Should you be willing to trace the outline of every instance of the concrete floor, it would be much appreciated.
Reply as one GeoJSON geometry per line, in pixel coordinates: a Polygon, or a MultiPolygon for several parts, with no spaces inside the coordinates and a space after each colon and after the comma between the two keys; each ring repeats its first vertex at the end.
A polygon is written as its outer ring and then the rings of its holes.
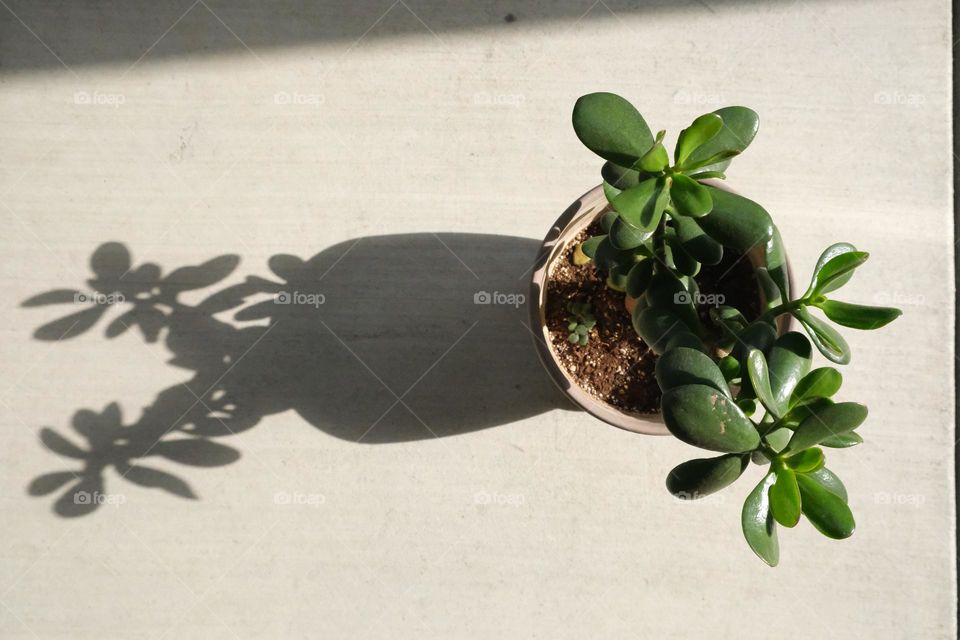
{"type": "Polygon", "coordinates": [[[942,0],[844,1],[542,2],[528,3],[359,2],[347,6],[209,2],[85,4],[2,0],[0,11],[0,215],[4,225],[0,271],[3,304],[0,500],[0,638],[638,638],[769,638],[772,625],[826,638],[955,638],[952,157],[950,151],[950,6],[942,0]],[[880,333],[845,332],[855,355],[842,393],[871,407],[863,447],[830,453],[831,465],[846,481],[859,529],[847,542],[827,541],[805,524],[781,534],[782,564],[773,571],[755,558],[740,536],[739,507],[761,470],[700,505],[677,502],[662,487],[666,471],[695,452],[677,441],[619,432],[574,410],[554,391],[535,359],[522,307],[473,304],[476,292],[524,293],[538,241],[567,204],[598,182],[599,162],[575,139],[568,120],[575,97],[599,89],[625,94],[671,139],[694,116],[726,104],[747,104],[761,113],[761,134],[729,172],[730,185],[762,203],[777,219],[801,282],[825,245],[847,239],[873,255],[844,292],[850,301],[901,306],[905,316],[880,333]],[[81,298],[124,275],[124,304],[91,304],[81,298]],[[279,291],[292,297],[285,307],[269,301],[279,291]],[[210,437],[182,442],[179,429],[210,437]]]}

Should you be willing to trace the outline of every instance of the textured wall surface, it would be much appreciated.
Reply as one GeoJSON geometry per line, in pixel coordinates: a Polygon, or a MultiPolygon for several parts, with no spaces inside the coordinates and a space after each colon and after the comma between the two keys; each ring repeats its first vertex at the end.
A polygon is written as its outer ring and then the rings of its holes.
{"type": "Polygon", "coordinates": [[[769,637],[771,624],[825,638],[955,638],[952,157],[950,151],[950,7],[944,0],[611,2],[452,3],[429,0],[304,4],[194,1],[99,4],[3,0],[0,5],[0,302],[3,306],[0,414],[0,636],[7,638],[634,638],[769,637]],[[873,255],[843,292],[849,301],[901,306],[905,315],[883,332],[845,332],[855,355],[842,393],[871,407],[863,446],[828,454],[849,489],[859,528],[847,542],[827,541],[805,524],[781,534],[782,564],[774,571],[757,560],[740,536],[739,507],[761,470],[701,504],[678,503],[662,487],[667,470],[694,452],[678,441],[633,435],[593,421],[560,398],[535,360],[522,305],[474,305],[475,293],[525,294],[529,267],[545,230],[568,204],[598,181],[599,162],[574,137],[568,119],[575,97],[599,89],[629,97],[670,140],[696,115],[726,104],[748,104],[761,114],[761,134],[729,172],[730,183],[775,215],[801,282],[825,245],[847,239],[873,255]],[[126,300],[84,299],[121,281],[126,300]]]}

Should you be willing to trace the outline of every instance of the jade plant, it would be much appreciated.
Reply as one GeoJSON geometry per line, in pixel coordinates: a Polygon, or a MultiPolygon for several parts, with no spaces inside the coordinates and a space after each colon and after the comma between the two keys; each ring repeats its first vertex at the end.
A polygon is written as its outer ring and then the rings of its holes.
{"type": "Polygon", "coordinates": [[[596,320],[591,311],[591,303],[584,301],[572,301],[568,303],[567,308],[570,314],[566,319],[569,333],[568,338],[569,342],[583,346],[588,343],[590,332],[596,324],[596,320]]]}
{"type": "Polygon", "coordinates": [[[767,469],[742,506],[742,531],[751,549],[771,567],[779,562],[778,526],[795,527],[803,515],[823,535],[840,540],[853,534],[855,524],[841,480],[825,466],[824,448],[847,448],[863,442],[857,431],[868,415],[865,405],[835,399],[843,379],[834,366],[813,368],[813,346],[833,365],[848,364],[851,350],[833,325],[814,314],[817,309],[832,323],[855,329],[878,329],[901,315],[898,309],[850,304],[831,297],[869,257],[849,243],[834,243],[823,252],[814,267],[809,287],[798,297],[791,293],[783,242],[768,212],[754,201],[718,186],[733,158],[745,150],[757,134],[759,119],[753,110],[733,105],[700,116],[679,133],[671,161],[661,131],[654,135],[637,109],[622,97],[607,92],[581,96],[573,109],[573,127],[583,144],[606,161],[600,170],[609,211],[600,218],[603,234],[588,238],[575,252],[606,275],[608,287],[623,292],[637,334],[658,357],[655,372],[662,395],[660,408],[665,426],[681,441],[722,455],[690,460],[670,470],[665,485],[676,497],[697,499],[725,488],[738,479],[752,462],[767,469]],[[727,251],[729,259],[750,258],[760,301],[759,309],[738,309],[716,300],[707,313],[700,313],[701,295],[695,278],[703,265],[719,265],[727,251]],[[805,332],[783,330],[790,315],[805,332]]]}

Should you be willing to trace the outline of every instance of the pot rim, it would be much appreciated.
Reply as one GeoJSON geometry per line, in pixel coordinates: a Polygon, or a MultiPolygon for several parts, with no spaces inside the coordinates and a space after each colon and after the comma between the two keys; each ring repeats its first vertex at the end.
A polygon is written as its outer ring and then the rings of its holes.
{"type": "MultiPolygon", "coordinates": [[[[528,307],[531,332],[539,359],[554,383],[566,397],[588,413],[607,424],[636,433],[650,435],[670,435],[659,412],[647,414],[619,409],[597,398],[579,386],[560,363],[554,350],[545,318],[545,307],[549,275],[555,262],[563,254],[567,244],[607,209],[609,205],[602,191],[602,185],[598,185],[582,195],[564,211],[551,227],[543,241],[533,268],[530,289],[530,303],[528,307]]],[[[778,323],[778,333],[782,334],[789,330],[791,322],[787,319],[778,323]]],[[[762,260],[762,252],[748,252],[747,258],[755,265],[757,260],[762,260]]],[[[789,282],[793,290],[792,273],[787,262],[786,269],[789,282]]],[[[721,183],[713,186],[730,189],[721,183]]]]}

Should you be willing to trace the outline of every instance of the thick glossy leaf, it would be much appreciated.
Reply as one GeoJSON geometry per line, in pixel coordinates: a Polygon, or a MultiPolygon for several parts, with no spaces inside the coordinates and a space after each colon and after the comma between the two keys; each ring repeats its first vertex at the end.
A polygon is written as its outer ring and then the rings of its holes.
{"type": "MultiPolygon", "coordinates": [[[[598,245],[592,257],[597,267],[603,270],[608,271],[618,266],[633,265],[633,252],[618,249],[613,246],[612,242],[608,236],[603,236],[603,240],[598,245]]],[[[584,253],[590,254],[584,248],[584,253]]]]}
{"type": "MultiPolygon", "coordinates": [[[[833,258],[844,253],[856,252],[857,250],[854,245],[845,242],[841,242],[828,246],[822,253],[818,259],[813,270],[813,274],[811,280],[811,290],[816,279],[816,274],[820,272],[824,265],[833,258]]],[[[842,285],[852,277],[852,273],[845,275],[845,279],[841,284],[842,285]]]]}
{"type": "Polygon", "coordinates": [[[821,441],[821,444],[826,447],[833,448],[848,448],[863,443],[863,439],[859,434],[854,431],[850,432],[828,437],[821,441]]]}
{"type": "Polygon", "coordinates": [[[678,240],[685,251],[692,257],[703,264],[712,265],[718,264],[723,258],[723,246],[708,236],[700,227],[695,219],[681,216],[673,217],[673,222],[678,240]]]}
{"type": "Polygon", "coordinates": [[[684,175],[680,174],[672,176],[672,184],[670,188],[670,197],[678,214],[696,218],[702,217],[710,213],[713,203],[710,190],[695,180],[684,175]]]}
{"type": "Polygon", "coordinates": [[[637,167],[647,173],[657,173],[666,169],[669,165],[669,158],[666,150],[662,143],[658,142],[636,163],[637,167]]]}
{"type": "Polygon", "coordinates": [[[767,358],[771,390],[778,407],[786,408],[792,393],[800,381],[810,370],[812,362],[812,350],[809,340],[801,332],[789,332],[776,339],[767,358]]]}
{"type": "Polygon", "coordinates": [[[799,473],[807,473],[815,471],[819,469],[824,465],[825,459],[823,452],[820,448],[813,447],[813,448],[806,449],[786,458],[785,462],[790,468],[799,473]]]}
{"type": "Polygon", "coordinates": [[[822,467],[816,471],[805,473],[804,476],[813,480],[819,484],[828,491],[841,498],[842,500],[847,501],[848,495],[845,487],[840,479],[835,474],[825,467],[822,467]]]}
{"type": "Polygon", "coordinates": [[[606,282],[608,287],[620,292],[625,292],[626,288],[629,271],[633,266],[632,262],[616,265],[610,268],[606,282]]]}
{"type": "Polygon", "coordinates": [[[638,185],[641,181],[648,177],[635,170],[620,166],[611,162],[606,162],[601,169],[601,174],[605,183],[606,183],[618,193],[622,191],[638,185]]]}
{"type": "Polygon", "coordinates": [[[707,113],[695,119],[691,125],[681,131],[675,150],[675,164],[682,166],[691,153],[718,134],[724,124],[723,119],[715,113],[707,113]]]}
{"type": "Polygon", "coordinates": [[[723,107],[713,112],[721,117],[723,121],[723,126],[718,134],[690,154],[685,163],[685,167],[693,167],[700,164],[699,171],[724,171],[729,164],[729,159],[709,164],[702,164],[720,154],[738,154],[747,148],[754,138],[758,130],[759,124],[759,116],[749,108],[737,106],[723,107]]]}
{"type": "Polygon", "coordinates": [[[837,364],[848,364],[851,359],[851,353],[848,345],[841,335],[830,325],[815,317],[805,307],[793,312],[794,316],[806,330],[809,336],[820,352],[829,360],[837,364]]]}
{"type": "Polygon", "coordinates": [[[664,351],[666,353],[682,347],[697,350],[707,354],[708,350],[701,340],[693,333],[687,331],[675,334],[667,341],[667,345],[664,351]]]}
{"type": "Polygon", "coordinates": [[[576,134],[583,144],[592,151],[605,159],[625,167],[630,167],[653,145],[654,139],[647,124],[637,109],[625,99],[612,93],[599,92],[585,95],[578,99],[573,109],[572,122],[576,134]]]}
{"type": "Polygon", "coordinates": [[[774,451],[779,452],[785,448],[792,434],[791,430],[784,428],[779,429],[775,429],[764,436],[767,443],[774,451]]]}
{"type": "Polygon", "coordinates": [[[767,243],[774,233],[774,227],[769,214],[758,204],[748,199],[714,187],[706,186],[711,196],[713,207],[709,214],[697,220],[701,228],[712,238],[723,245],[744,252],[767,243]]]}
{"type": "Polygon", "coordinates": [[[783,303],[783,295],[779,287],[770,275],[766,268],[760,267],[754,270],[757,280],[764,302],[764,309],[769,310],[779,306],[783,303]]]}
{"type": "Polygon", "coordinates": [[[751,492],[746,499],[742,511],[741,520],[742,528],[746,541],[754,552],[770,566],[777,566],[779,559],[779,547],[776,530],[776,525],[770,510],[769,491],[776,479],[775,474],[769,472],[751,492]]]}
{"type": "Polygon", "coordinates": [[[776,331],[771,324],[763,321],[755,321],[742,330],[739,335],[732,355],[740,362],[746,363],[750,349],[757,349],[763,353],[767,353],[775,342],[777,338],[776,331]]]}
{"type": "Polygon", "coordinates": [[[832,399],[824,397],[808,398],[790,409],[784,417],[778,422],[778,426],[793,430],[797,428],[802,422],[812,415],[835,403],[832,399]]]}
{"type": "Polygon", "coordinates": [[[774,417],[779,418],[783,412],[783,407],[776,399],[770,387],[769,373],[766,360],[762,352],[757,349],[751,349],[748,354],[746,362],[751,385],[757,397],[764,406],[774,417]]]}
{"type": "Polygon", "coordinates": [[[643,294],[648,286],[653,275],[653,267],[654,261],[651,259],[646,259],[635,264],[628,273],[625,290],[628,295],[633,298],[640,298],[643,294]]]}
{"type": "Polygon", "coordinates": [[[619,214],[615,211],[611,210],[604,213],[601,217],[601,227],[605,233],[609,233],[612,227],[614,222],[619,218],[619,214]]]}
{"type": "Polygon", "coordinates": [[[645,296],[650,307],[658,307],[669,311],[685,322],[686,329],[697,333],[699,329],[699,318],[693,302],[693,296],[686,288],[683,282],[670,273],[664,270],[659,270],[653,277],[646,291],[645,296]]]}
{"type": "Polygon", "coordinates": [[[783,294],[784,301],[789,300],[791,295],[786,256],[786,251],[779,231],[774,225],[773,233],[767,242],[764,249],[766,267],[770,276],[780,289],[783,294]]]}
{"type": "Polygon", "coordinates": [[[819,408],[801,422],[795,431],[787,447],[786,452],[796,452],[818,444],[828,437],[843,434],[859,427],[866,419],[868,411],[866,407],[857,403],[849,402],[845,402],[828,405],[819,408]]]}
{"type": "Polygon", "coordinates": [[[846,251],[847,243],[841,243],[839,247],[835,245],[827,249],[818,261],[813,276],[810,288],[811,295],[821,295],[838,289],[850,280],[855,269],[865,263],[869,256],[867,252],[855,251],[846,251]],[[824,261],[824,256],[835,247],[839,252],[824,261]]]}
{"type": "Polygon", "coordinates": [[[720,391],[710,386],[695,384],[673,388],[664,393],[660,404],[664,422],[673,435],[689,444],[713,451],[736,453],[751,451],[759,445],[759,436],[752,423],[734,403],[720,391]]]}
{"type": "Polygon", "coordinates": [[[659,385],[662,391],[691,384],[698,384],[712,387],[728,396],[732,397],[721,372],[711,358],[700,351],[689,348],[682,347],[669,350],[657,360],[655,367],[655,374],[659,385]]]}
{"type": "Polygon", "coordinates": [[[600,243],[607,239],[607,235],[598,235],[587,239],[581,244],[580,248],[583,253],[592,259],[595,258],[600,243]]]}
{"type": "Polygon", "coordinates": [[[639,304],[632,315],[632,321],[634,329],[641,339],[658,355],[663,353],[672,338],[679,334],[691,332],[684,322],[674,314],[661,308],[644,307],[639,304]]]}
{"type": "Polygon", "coordinates": [[[668,235],[666,239],[667,243],[666,247],[669,253],[668,263],[672,262],[677,271],[682,274],[688,276],[695,276],[700,270],[700,263],[687,253],[682,247],[679,241],[675,236],[668,235]]]}
{"type": "Polygon", "coordinates": [[[685,462],[672,469],[666,480],[667,489],[673,495],[682,499],[697,499],[714,493],[728,486],[738,479],[748,465],[749,457],[742,454],[728,454],[712,458],[695,459],[685,462]]]}
{"type": "Polygon", "coordinates": [[[774,518],[778,523],[786,527],[794,527],[798,523],[801,511],[801,498],[796,475],[791,469],[781,467],[775,471],[776,479],[769,491],[770,508],[774,518]]]}
{"type": "Polygon", "coordinates": [[[818,482],[804,474],[798,474],[797,479],[801,495],[803,513],[815,528],[825,536],[835,539],[843,539],[849,537],[855,531],[855,521],[851,512],[844,499],[824,487],[818,482]]]}
{"type": "Polygon", "coordinates": [[[622,192],[611,201],[611,205],[621,216],[623,220],[635,228],[644,231],[653,231],[659,223],[666,205],[667,197],[663,193],[661,180],[650,178],[633,187],[622,192]]]}
{"type": "Polygon", "coordinates": [[[805,400],[816,397],[831,397],[839,390],[842,384],[842,376],[840,372],[830,367],[822,367],[811,371],[798,382],[790,398],[790,406],[795,405],[805,400]]]}
{"type": "Polygon", "coordinates": [[[860,305],[832,300],[823,300],[815,303],[829,319],[840,325],[856,329],[871,330],[882,327],[902,315],[902,311],[895,308],[860,305]]]}
{"type": "Polygon", "coordinates": [[[634,249],[642,244],[653,235],[653,231],[642,231],[633,227],[629,224],[620,216],[613,224],[609,233],[609,237],[612,245],[616,248],[624,250],[634,249]]]}

